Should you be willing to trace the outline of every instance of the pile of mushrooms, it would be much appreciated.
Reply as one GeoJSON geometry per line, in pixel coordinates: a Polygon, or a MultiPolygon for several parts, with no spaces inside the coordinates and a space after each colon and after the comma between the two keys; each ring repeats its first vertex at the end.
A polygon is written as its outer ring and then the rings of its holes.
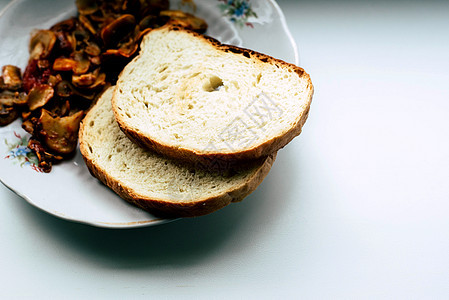
{"type": "Polygon", "coordinates": [[[39,160],[39,166],[43,172],[50,172],[53,163],[70,157],[76,148],[79,126],[85,112],[106,87],[113,85],[122,69],[137,54],[141,38],[151,29],[160,27],[168,23],[180,25],[201,33],[206,31],[207,25],[203,20],[182,11],[170,11],[168,0],[118,0],[112,1],[90,0],[76,0],[78,16],[58,23],[47,30],[37,30],[32,33],[29,45],[30,58],[22,77],[20,69],[10,65],[4,66],[0,78],[0,126],[5,126],[21,116],[23,128],[32,135],[27,146],[35,152],[39,160]]]}

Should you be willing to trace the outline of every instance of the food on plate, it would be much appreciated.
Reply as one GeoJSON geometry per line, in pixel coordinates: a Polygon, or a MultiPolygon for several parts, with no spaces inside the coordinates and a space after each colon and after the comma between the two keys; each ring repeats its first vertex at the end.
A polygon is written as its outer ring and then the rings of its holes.
{"type": "Polygon", "coordinates": [[[21,90],[22,86],[22,81],[20,69],[11,65],[7,65],[2,68],[2,74],[0,77],[0,126],[6,125],[12,122],[19,117],[19,109],[27,104],[27,95],[21,90]]]}
{"type": "Polygon", "coordinates": [[[223,44],[216,40],[177,26],[167,25],[150,32],[142,39],[140,54],[126,66],[119,77],[113,99],[113,110],[120,127],[130,137],[154,151],[173,158],[187,161],[196,162],[206,159],[223,159],[235,161],[255,159],[269,155],[283,147],[301,132],[302,127],[307,118],[313,93],[313,88],[310,77],[302,68],[254,51],[223,44]]]}
{"type": "Polygon", "coordinates": [[[143,149],[135,144],[121,131],[116,122],[111,106],[111,99],[113,92],[113,86],[102,95],[83,120],[79,134],[80,149],[84,159],[91,173],[123,198],[140,207],[153,213],[176,217],[190,217],[208,214],[233,202],[240,201],[257,187],[268,173],[276,157],[275,153],[263,158],[218,171],[209,171],[204,168],[189,165],[166,158],[152,151],[143,149]]]}
{"type": "Polygon", "coordinates": [[[21,116],[24,129],[32,135],[28,146],[38,155],[40,169],[49,173],[53,163],[71,157],[76,147],[79,123],[86,112],[103,90],[116,82],[118,75],[126,64],[137,54],[142,37],[151,30],[169,23],[185,26],[198,32],[205,32],[208,26],[203,20],[189,14],[178,11],[169,11],[169,0],[76,0],[77,16],[60,22],[47,29],[37,29],[31,33],[29,44],[29,60],[22,77],[20,69],[9,65],[4,67],[0,82],[0,126],[5,126],[21,116]]]}

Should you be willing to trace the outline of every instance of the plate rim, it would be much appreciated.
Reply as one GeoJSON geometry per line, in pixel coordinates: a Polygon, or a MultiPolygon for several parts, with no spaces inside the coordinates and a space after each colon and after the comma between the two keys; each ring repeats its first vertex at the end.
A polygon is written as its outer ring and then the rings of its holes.
{"type": "MultiPolygon", "coordinates": [[[[68,216],[60,212],[46,209],[40,206],[36,203],[28,196],[24,194],[0,177],[0,182],[9,190],[17,196],[21,198],[34,207],[45,213],[66,221],[81,224],[88,225],[93,227],[109,229],[129,229],[146,227],[165,224],[178,220],[183,218],[174,218],[168,219],[162,218],[158,218],[151,220],[124,222],[110,222],[90,221],[68,216]]],[[[289,28],[284,14],[278,3],[274,0],[264,0],[272,5],[279,17],[282,29],[290,44],[294,55],[294,64],[299,65],[299,55],[297,43],[293,37],[289,28]]],[[[0,18],[4,16],[7,12],[14,4],[24,0],[12,0],[0,10],[0,18]]]]}

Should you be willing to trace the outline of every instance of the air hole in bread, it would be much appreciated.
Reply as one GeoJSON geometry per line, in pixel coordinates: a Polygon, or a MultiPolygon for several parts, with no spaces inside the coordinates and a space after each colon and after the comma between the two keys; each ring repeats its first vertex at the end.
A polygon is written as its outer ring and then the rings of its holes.
{"type": "Polygon", "coordinates": [[[91,121],[89,124],[90,127],[93,127],[95,123],[94,121],[91,121]]]}
{"type": "Polygon", "coordinates": [[[223,88],[223,83],[222,79],[217,76],[213,75],[207,80],[203,86],[203,89],[208,92],[218,91],[222,86],[223,88]]]}
{"type": "Polygon", "coordinates": [[[259,73],[256,78],[256,84],[259,84],[261,79],[262,75],[263,74],[259,73]]]}
{"type": "Polygon", "coordinates": [[[168,75],[166,74],[165,74],[160,78],[161,81],[165,81],[163,80],[167,79],[168,75]]]}
{"type": "Polygon", "coordinates": [[[168,69],[168,66],[166,65],[162,67],[159,71],[159,73],[162,73],[168,69]]]}
{"type": "Polygon", "coordinates": [[[192,74],[188,77],[191,78],[198,76],[198,75],[202,73],[200,72],[196,72],[192,74]]]}

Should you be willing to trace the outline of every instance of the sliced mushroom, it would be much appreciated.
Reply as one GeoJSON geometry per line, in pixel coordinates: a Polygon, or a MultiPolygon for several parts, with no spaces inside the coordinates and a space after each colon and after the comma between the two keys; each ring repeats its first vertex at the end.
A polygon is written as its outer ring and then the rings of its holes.
{"type": "Polygon", "coordinates": [[[54,60],[53,67],[52,67],[54,71],[73,71],[74,74],[83,74],[87,72],[89,70],[90,66],[90,62],[88,58],[81,52],[76,52],[73,59],[71,58],[58,58],[54,60]]]}
{"type": "Polygon", "coordinates": [[[73,75],[72,77],[72,81],[75,86],[79,87],[83,87],[90,86],[95,83],[96,79],[96,76],[91,73],[86,73],[88,74],[77,75],[73,75]]]}
{"type": "Polygon", "coordinates": [[[56,93],[59,97],[66,98],[71,96],[72,94],[73,96],[73,90],[69,82],[66,81],[62,81],[56,85],[55,89],[56,93]]]}
{"type": "Polygon", "coordinates": [[[56,31],[55,33],[57,40],[56,42],[57,48],[60,53],[57,54],[60,54],[65,55],[69,55],[75,50],[76,46],[76,41],[74,37],[66,32],[62,31],[56,31]]]}
{"type": "Polygon", "coordinates": [[[9,124],[15,120],[18,116],[17,110],[16,110],[11,106],[5,106],[1,104],[0,105],[0,126],[5,126],[9,124]]]}
{"type": "Polygon", "coordinates": [[[121,16],[117,19],[105,26],[101,31],[100,35],[106,47],[111,48],[109,47],[114,47],[117,45],[132,32],[133,32],[136,25],[135,16],[128,14],[126,14],[121,16]]]}
{"type": "Polygon", "coordinates": [[[93,25],[87,16],[83,15],[80,15],[79,18],[80,22],[88,31],[94,35],[96,35],[97,31],[94,27],[93,25]]]}
{"type": "Polygon", "coordinates": [[[170,17],[168,16],[161,16],[149,15],[145,17],[139,22],[139,26],[140,30],[144,30],[148,28],[157,28],[162,26],[166,24],[170,19],[170,17]]]}
{"type": "Polygon", "coordinates": [[[85,53],[91,56],[99,56],[101,54],[101,50],[99,46],[95,43],[91,42],[89,42],[87,46],[84,49],[85,53]]]}
{"type": "Polygon", "coordinates": [[[29,148],[33,151],[34,151],[38,158],[39,162],[39,166],[42,171],[47,173],[51,171],[53,163],[53,162],[62,160],[63,158],[62,156],[49,153],[48,153],[39,141],[33,138],[31,138],[28,143],[28,148],[29,148]]]}
{"type": "Polygon", "coordinates": [[[89,15],[95,13],[99,8],[96,1],[94,0],[76,0],[75,2],[78,9],[78,12],[82,15],[89,15]]]}
{"type": "Polygon", "coordinates": [[[75,63],[76,61],[74,68],[72,69],[74,74],[83,74],[87,72],[89,70],[90,66],[90,62],[88,58],[84,53],[85,52],[77,51],[79,52],[75,52],[74,57],[75,63]]]}
{"type": "Polygon", "coordinates": [[[21,88],[22,86],[22,81],[21,72],[19,68],[15,66],[11,65],[7,65],[2,68],[2,80],[3,78],[2,87],[4,89],[13,90],[17,90],[21,88]]]}
{"type": "Polygon", "coordinates": [[[0,105],[7,106],[13,106],[14,104],[14,99],[16,98],[16,94],[15,92],[7,91],[2,91],[0,94],[0,105]]]}
{"type": "Polygon", "coordinates": [[[26,93],[22,92],[3,91],[1,92],[0,93],[0,105],[7,106],[22,106],[26,104],[27,104],[27,99],[28,97],[26,93]]]}
{"type": "Polygon", "coordinates": [[[15,106],[20,106],[18,107],[25,106],[28,102],[28,95],[24,92],[16,92],[16,96],[13,101],[15,106]]]}
{"type": "Polygon", "coordinates": [[[109,49],[103,54],[107,56],[109,55],[118,56],[120,56],[125,58],[129,58],[132,56],[137,52],[138,48],[139,45],[132,39],[131,39],[126,43],[121,44],[119,49],[109,49]]]}
{"type": "Polygon", "coordinates": [[[75,150],[77,143],[77,137],[80,123],[84,115],[84,111],[80,111],[70,116],[62,117],[52,117],[47,110],[43,109],[39,120],[39,124],[41,129],[39,133],[45,145],[51,150],[59,154],[66,155],[71,153],[75,150]]]}
{"type": "Polygon", "coordinates": [[[57,86],[62,80],[62,78],[60,74],[55,74],[57,75],[50,75],[48,79],[48,84],[53,87],[57,86]]]}
{"type": "Polygon", "coordinates": [[[58,71],[72,71],[74,68],[76,64],[76,61],[72,59],[68,58],[56,58],[53,64],[53,70],[58,71]]]}
{"type": "Polygon", "coordinates": [[[104,86],[106,83],[106,74],[104,73],[100,73],[99,75],[98,73],[96,80],[93,85],[90,86],[91,90],[92,89],[96,88],[100,86],[104,86]]]}
{"type": "Polygon", "coordinates": [[[31,134],[33,134],[35,127],[37,119],[35,118],[25,120],[22,124],[22,128],[27,132],[31,134]]]}
{"type": "Polygon", "coordinates": [[[56,37],[55,33],[49,30],[38,30],[32,34],[29,46],[30,58],[33,59],[38,59],[47,58],[50,54],[53,48],[56,41],[56,37]]]}
{"type": "Polygon", "coordinates": [[[44,106],[52,98],[54,94],[54,90],[51,86],[44,84],[40,84],[35,86],[30,90],[30,92],[28,96],[28,105],[30,110],[33,111],[44,106]]]}

